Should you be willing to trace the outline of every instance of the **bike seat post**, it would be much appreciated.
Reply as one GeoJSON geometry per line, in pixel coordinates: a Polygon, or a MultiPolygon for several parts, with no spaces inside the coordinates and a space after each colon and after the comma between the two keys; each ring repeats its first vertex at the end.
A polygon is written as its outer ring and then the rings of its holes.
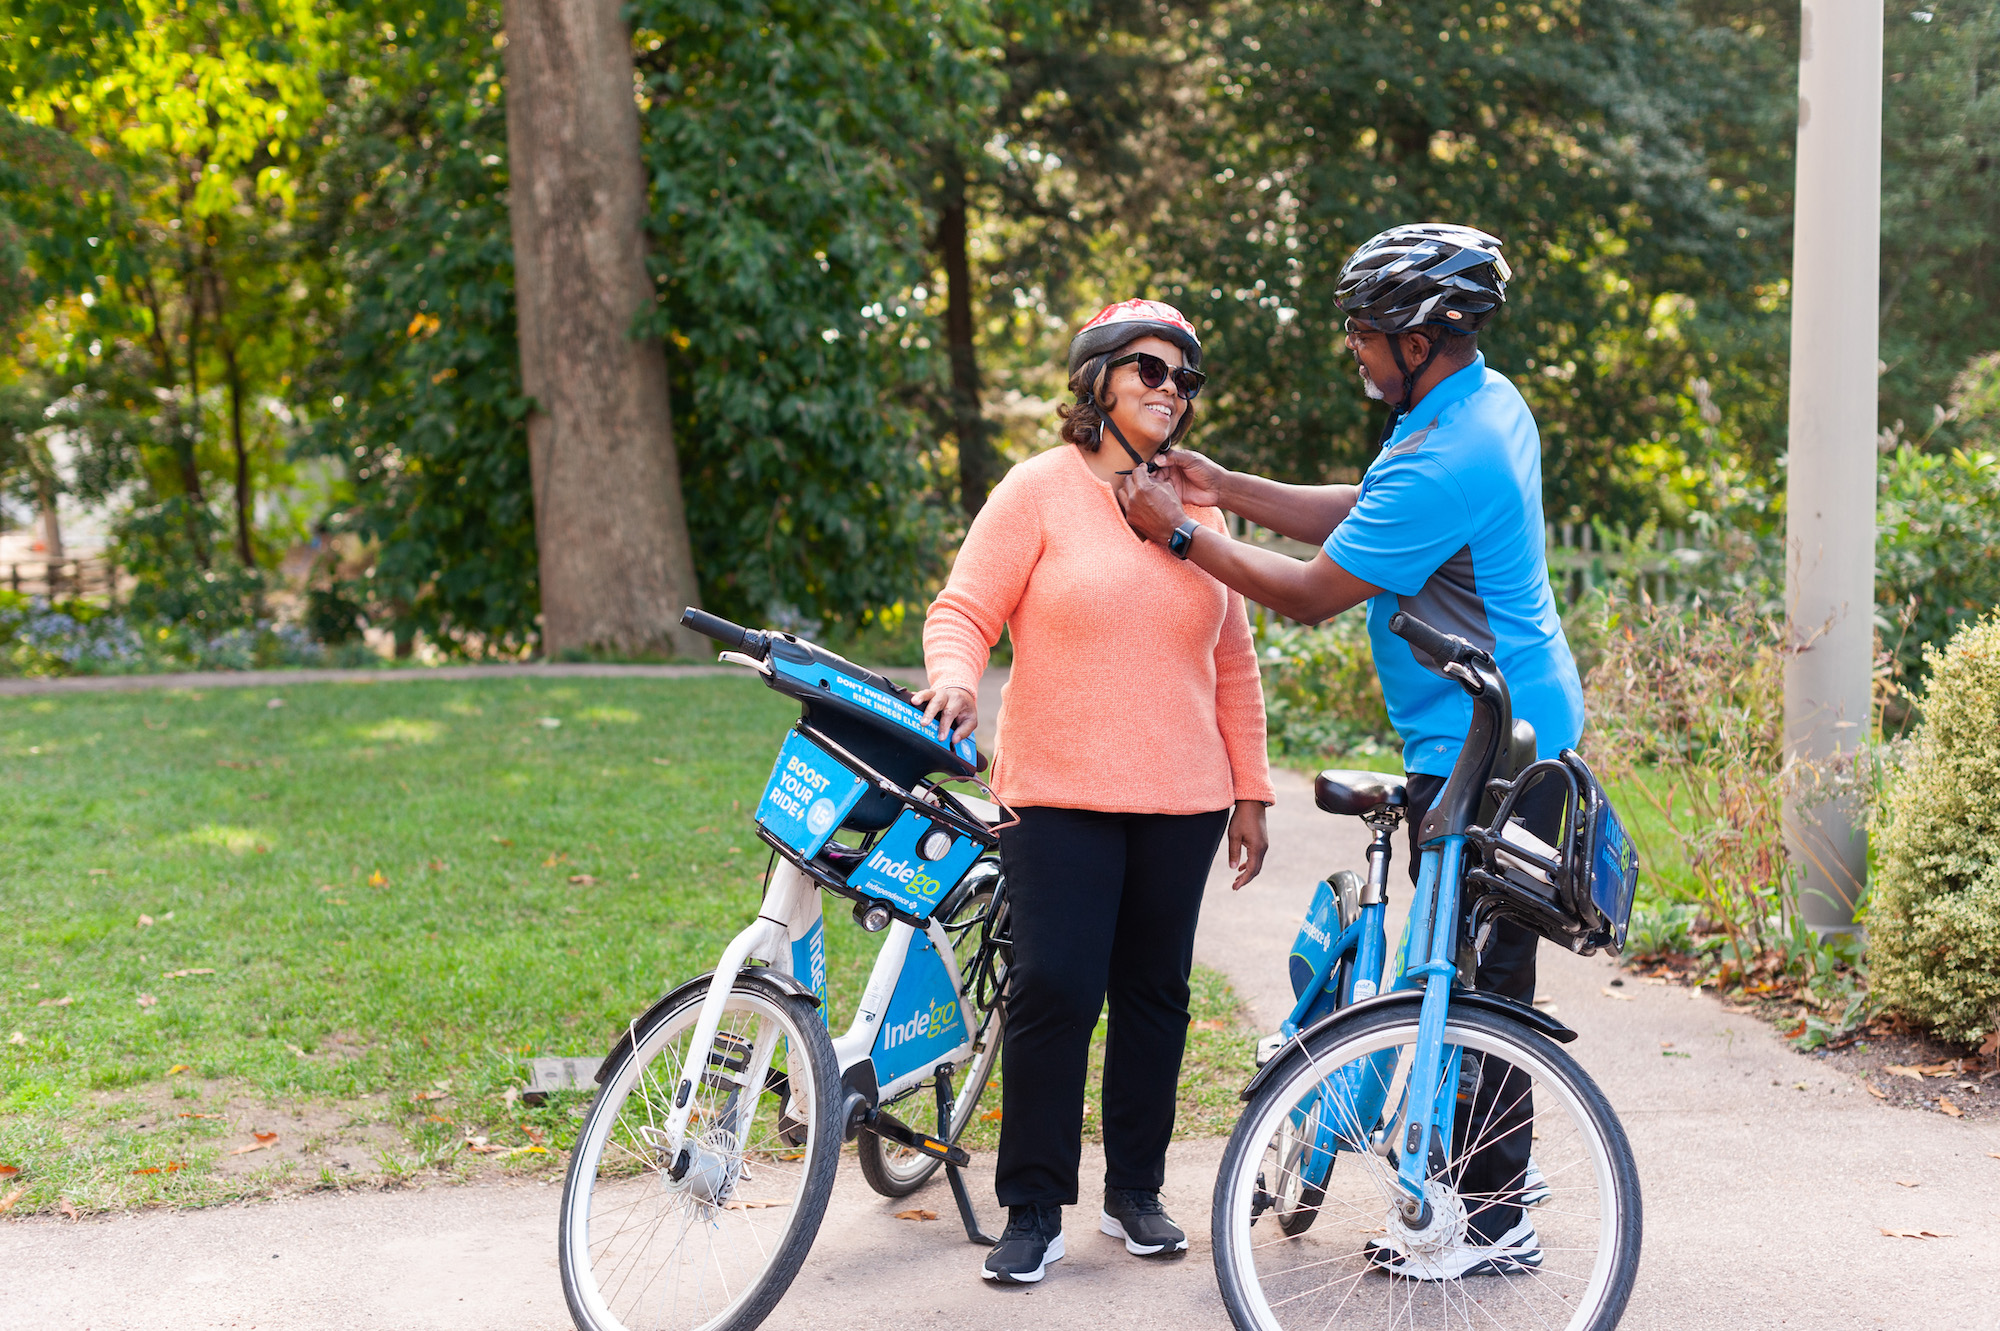
{"type": "Polygon", "coordinates": [[[1401,820],[1401,810],[1384,804],[1364,815],[1364,820],[1371,829],[1371,838],[1367,853],[1369,868],[1360,903],[1363,907],[1385,903],[1390,863],[1392,859],[1394,833],[1401,820]]]}

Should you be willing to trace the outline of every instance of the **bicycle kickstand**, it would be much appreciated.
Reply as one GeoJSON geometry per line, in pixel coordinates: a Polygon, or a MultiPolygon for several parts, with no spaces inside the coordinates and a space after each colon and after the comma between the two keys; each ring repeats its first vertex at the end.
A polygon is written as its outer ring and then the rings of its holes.
{"type": "MultiPolygon", "coordinates": [[[[998,1240],[982,1229],[960,1169],[958,1165],[947,1162],[944,1167],[969,1243],[982,1246],[994,1246],[998,1240]]],[[[936,1078],[936,1091],[939,1122],[941,1126],[951,1123],[954,1100],[949,1072],[940,1066],[936,1078]]]]}

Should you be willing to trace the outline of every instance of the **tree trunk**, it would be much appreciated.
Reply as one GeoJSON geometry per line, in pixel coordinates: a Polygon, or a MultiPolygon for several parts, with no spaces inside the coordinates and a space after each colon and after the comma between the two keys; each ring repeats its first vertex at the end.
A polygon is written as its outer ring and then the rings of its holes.
{"type": "Polygon", "coordinates": [[[230,400],[232,441],[235,459],[236,546],[238,559],[245,569],[255,568],[251,538],[251,521],[253,498],[246,444],[243,431],[241,377],[233,342],[226,340],[220,343],[227,375],[230,400]]]}
{"type": "Polygon", "coordinates": [[[187,377],[189,400],[187,412],[175,421],[175,444],[184,486],[185,528],[198,566],[205,570],[209,567],[209,557],[201,522],[205,502],[197,454],[201,422],[199,349],[202,329],[203,308],[201,291],[195,268],[191,264],[185,284],[188,303],[187,324],[187,377]]]}
{"type": "Polygon", "coordinates": [[[664,348],[632,337],[633,319],[655,299],[646,266],[645,193],[629,37],[618,0],[505,0],[511,228],[524,391],[533,402],[528,423],[545,653],[582,649],[696,655],[705,641],[678,626],[681,609],[699,603],[671,425],[664,348]]]}
{"type": "Polygon", "coordinates": [[[1000,460],[991,444],[983,416],[974,336],[975,310],[968,251],[967,209],[962,168],[954,155],[945,164],[937,243],[946,273],[947,303],[945,327],[952,384],[952,414],[958,449],[961,506],[968,518],[976,515],[999,477],[1000,460]]]}

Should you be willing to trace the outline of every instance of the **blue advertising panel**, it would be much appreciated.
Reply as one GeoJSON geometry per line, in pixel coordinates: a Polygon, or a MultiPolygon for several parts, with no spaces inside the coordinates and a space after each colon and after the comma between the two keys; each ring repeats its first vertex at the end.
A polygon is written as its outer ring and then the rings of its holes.
{"type": "Polygon", "coordinates": [[[978,762],[975,739],[969,736],[947,746],[940,741],[937,724],[924,724],[922,709],[849,676],[816,663],[796,662],[773,655],[772,666],[779,673],[806,683],[822,687],[831,695],[891,722],[941,748],[946,748],[969,767],[978,762]]]}
{"type": "Polygon", "coordinates": [[[1595,832],[1595,863],[1592,867],[1592,895],[1594,903],[1610,924],[1615,944],[1622,949],[1635,895],[1638,872],[1637,854],[1607,799],[1601,807],[1595,832]]]}
{"type": "Polygon", "coordinates": [[[1292,948],[1288,962],[1289,976],[1295,997],[1302,996],[1306,988],[1324,965],[1340,932],[1338,894],[1328,881],[1322,880],[1316,886],[1310,907],[1292,948]]]}
{"type": "Polygon", "coordinates": [[[967,1040],[966,1026],[945,965],[928,935],[920,932],[913,937],[897,985],[877,1033],[873,1055],[879,1081],[884,1085],[907,1073],[932,1066],[967,1040]]]}
{"type": "Polygon", "coordinates": [[[755,814],[756,821],[789,848],[807,859],[816,854],[865,792],[866,782],[798,733],[793,731],[782,745],[762,799],[755,814]]]}
{"type": "Polygon", "coordinates": [[[829,1022],[823,920],[815,917],[807,934],[791,941],[791,957],[794,977],[811,990],[818,1000],[823,1023],[829,1022]]]}
{"type": "Polygon", "coordinates": [[[955,833],[907,807],[881,838],[869,856],[847,876],[850,887],[882,899],[917,918],[927,918],[944,894],[966,874],[982,848],[976,842],[955,833]],[[920,847],[934,827],[950,838],[950,849],[935,861],[923,858],[920,847]]]}

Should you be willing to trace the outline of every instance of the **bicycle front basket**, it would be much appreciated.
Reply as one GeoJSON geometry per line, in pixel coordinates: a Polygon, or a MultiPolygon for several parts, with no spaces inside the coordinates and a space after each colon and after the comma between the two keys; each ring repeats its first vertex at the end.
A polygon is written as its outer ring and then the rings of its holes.
{"type": "Polygon", "coordinates": [[[815,856],[866,791],[868,782],[795,729],[781,746],[773,771],[755,814],[757,824],[802,860],[815,856]]]}

